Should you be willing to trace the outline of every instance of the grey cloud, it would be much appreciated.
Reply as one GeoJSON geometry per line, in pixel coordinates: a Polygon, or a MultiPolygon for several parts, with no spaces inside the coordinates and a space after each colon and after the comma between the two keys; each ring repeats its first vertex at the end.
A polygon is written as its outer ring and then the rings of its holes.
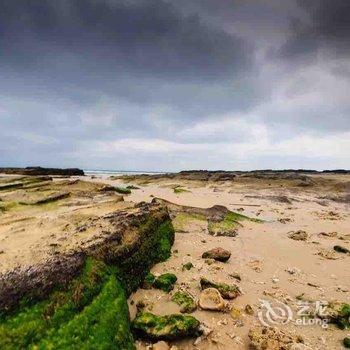
{"type": "MultiPolygon", "coordinates": [[[[349,129],[349,103],[344,93],[349,85],[349,66],[346,59],[349,33],[346,25],[347,1],[314,1],[306,2],[271,0],[252,1],[240,0],[73,0],[49,1],[13,0],[0,2],[0,162],[4,165],[39,165],[120,168],[153,170],[189,168],[231,168],[238,164],[243,168],[275,166],[280,161],[270,155],[250,156],[244,160],[235,158],[235,150],[221,158],[216,152],[230,144],[251,142],[257,127],[262,126],[262,136],[274,143],[304,135],[318,137],[341,134],[349,129]],[[110,143],[125,139],[166,140],[175,144],[171,155],[142,152],[121,157],[118,151],[93,155],[87,149],[89,144],[110,143]],[[204,123],[221,124],[226,118],[230,120],[227,128],[201,131],[204,123]],[[331,52],[321,64],[316,56],[321,52],[331,52]],[[245,119],[246,129],[240,128],[239,119],[245,119]],[[180,151],[190,145],[194,148],[188,153],[180,151]],[[202,151],[199,144],[206,144],[202,151]]],[[[283,164],[311,164],[326,164],[330,157],[311,161],[305,157],[299,161],[290,154],[283,164]]]]}
{"type": "Polygon", "coordinates": [[[348,57],[350,54],[350,27],[349,23],[350,13],[350,2],[341,0],[313,0],[309,1],[297,1],[305,11],[309,18],[292,18],[291,23],[291,33],[285,44],[277,51],[277,55],[285,59],[305,59],[308,55],[310,59],[315,59],[318,52],[322,50],[335,57],[343,56],[348,57]]]}

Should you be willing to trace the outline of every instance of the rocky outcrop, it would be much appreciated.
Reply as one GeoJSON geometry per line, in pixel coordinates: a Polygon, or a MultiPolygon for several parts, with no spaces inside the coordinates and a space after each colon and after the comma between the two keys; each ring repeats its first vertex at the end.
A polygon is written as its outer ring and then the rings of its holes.
{"type": "Polygon", "coordinates": [[[97,348],[100,344],[102,348],[134,349],[133,340],[130,331],[129,315],[126,298],[131,292],[137,289],[153,264],[168,259],[174,238],[174,232],[166,207],[156,203],[141,203],[132,208],[118,211],[100,217],[95,223],[109,229],[98,237],[82,247],[75,249],[67,254],[57,255],[44,263],[23,270],[17,269],[0,275],[0,311],[10,322],[4,323],[0,322],[0,348],[6,348],[7,344],[13,344],[13,348],[26,348],[30,347],[63,349],[70,348],[97,348]],[[19,307],[23,320],[17,318],[19,307]],[[93,327],[94,337],[89,337],[93,327]],[[22,323],[29,321],[24,328],[22,323]],[[104,221],[109,224],[103,226],[104,221]]]}
{"type": "Polygon", "coordinates": [[[6,168],[2,167],[4,168],[0,168],[0,173],[9,174],[27,175],[36,176],[48,175],[69,176],[82,176],[84,175],[84,171],[80,169],[76,168],[68,168],[64,169],[60,168],[47,168],[37,167],[15,168],[6,168]]]}

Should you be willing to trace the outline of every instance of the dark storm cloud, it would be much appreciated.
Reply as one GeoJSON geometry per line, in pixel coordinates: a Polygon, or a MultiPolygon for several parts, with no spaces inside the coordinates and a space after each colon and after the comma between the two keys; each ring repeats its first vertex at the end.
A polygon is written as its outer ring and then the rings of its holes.
{"type": "Polygon", "coordinates": [[[109,75],[130,73],[138,76],[143,75],[162,78],[204,80],[229,78],[250,68],[252,61],[251,49],[240,37],[230,35],[217,28],[210,28],[202,22],[198,16],[183,16],[169,3],[153,0],[136,2],[124,1],[104,1],[82,0],[54,2],[49,0],[37,1],[13,1],[2,2],[0,10],[1,59],[10,66],[17,68],[43,69],[42,64],[53,63],[55,66],[65,68],[76,77],[72,68],[78,68],[77,74],[90,73],[91,78],[97,77],[90,70],[96,70],[105,77],[109,75]],[[59,58],[66,62],[57,62],[59,58]]]}
{"type": "Polygon", "coordinates": [[[301,8],[304,9],[308,17],[303,19],[299,18],[293,18],[291,22],[291,34],[286,43],[280,48],[278,52],[281,57],[285,59],[301,58],[308,55],[314,57],[321,50],[327,51],[330,54],[337,57],[350,56],[350,2],[342,0],[311,0],[309,1],[298,1],[301,8]]]}

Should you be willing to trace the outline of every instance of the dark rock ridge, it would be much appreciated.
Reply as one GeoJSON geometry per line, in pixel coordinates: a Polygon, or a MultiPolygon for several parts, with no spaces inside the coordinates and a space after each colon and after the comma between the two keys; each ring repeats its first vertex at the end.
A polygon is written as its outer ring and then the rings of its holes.
{"type": "Polygon", "coordinates": [[[9,174],[28,175],[35,176],[47,175],[68,176],[82,176],[84,175],[84,171],[80,169],[76,168],[69,168],[65,169],[57,168],[51,168],[35,167],[17,168],[3,167],[1,168],[0,169],[0,173],[9,174]]]}
{"type": "Polygon", "coordinates": [[[125,175],[119,178],[130,181],[135,180],[143,180],[147,181],[149,180],[166,179],[183,180],[206,181],[212,181],[216,182],[221,181],[236,181],[240,179],[247,178],[267,180],[281,180],[300,181],[301,185],[299,186],[311,186],[316,182],[310,175],[342,174],[345,175],[350,174],[350,170],[341,169],[335,170],[326,170],[322,171],[298,169],[274,170],[267,169],[265,170],[241,171],[227,171],[219,170],[215,171],[203,170],[191,170],[181,171],[177,173],[151,174],[125,175]]]}

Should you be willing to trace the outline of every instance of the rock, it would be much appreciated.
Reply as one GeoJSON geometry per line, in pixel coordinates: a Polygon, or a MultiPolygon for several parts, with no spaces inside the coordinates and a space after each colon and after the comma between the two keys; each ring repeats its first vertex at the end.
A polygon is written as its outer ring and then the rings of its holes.
{"type": "Polygon", "coordinates": [[[230,285],[223,283],[218,283],[210,281],[203,277],[200,280],[201,287],[203,290],[209,288],[214,288],[218,290],[223,298],[228,299],[233,299],[241,295],[241,292],[238,286],[233,284],[234,285],[230,285]]]}
{"type": "Polygon", "coordinates": [[[136,316],[131,325],[132,331],[137,338],[141,338],[149,340],[170,340],[181,339],[187,337],[196,337],[200,335],[200,322],[194,316],[175,314],[163,316],[157,316],[148,312],[139,312],[136,316]]]}
{"type": "Polygon", "coordinates": [[[225,303],[220,293],[217,289],[213,288],[207,288],[201,292],[198,303],[198,305],[201,309],[205,310],[218,311],[222,311],[225,307],[225,303]]]}
{"type": "Polygon", "coordinates": [[[253,314],[254,316],[254,311],[251,305],[247,304],[245,307],[245,311],[247,314],[252,316],[253,314]]]}
{"type": "Polygon", "coordinates": [[[175,275],[171,273],[165,273],[156,278],[153,284],[153,287],[157,289],[160,289],[166,292],[170,292],[174,287],[175,282],[176,284],[177,279],[176,275],[175,275]]]}
{"type": "Polygon", "coordinates": [[[237,273],[233,272],[228,274],[229,276],[230,277],[235,279],[239,281],[241,281],[241,276],[237,273]]]}
{"type": "Polygon", "coordinates": [[[187,263],[182,266],[182,271],[189,270],[195,266],[190,262],[187,263]]]}
{"type": "Polygon", "coordinates": [[[350,337],[347,337],[343,339],[343,344],[345,348],[350,348],[350,337]]]}
{"type": "Polygon", "coordinates": [[[191,296],[191,295],[186,292],[178,291],[172,297],[172,301],[179,305],[181,307],[180,312],[183,313],[190,313],[196,310],[196,306],[194,299],[191,296]]]}
{"type": "Polygon", "coordinates": [[[291,232],[288,236],[288,237],[294,240],[301,241],[306,241],[308,237],[308,235],[305,231],[301,230],[297,230],[299,231],[291,232]]]}
{"type": "Polygon", "coordinates": [[[350,250],[344,247],[339,245],[336,245],[332,248],[336,251],[340,253],[344,253],[345,254],[350,253],[350,250]]]}
{"type": "Polygon", "coordinates": [[[164,341],[160,341],[152,345],[152,350],[168,350],[170,349],[169,345],[165,342],[164,341]]]}
{"type": "Polygon", "coordinates": [[[202,258],[207,259],[213,259],[217,261],[224,262],[228,261],[231,255],[232,254],[228,251],[222,248],[218,247],[205,252],[202,254],[202,258]]]}
{"type": "Polygon", "coordinates": [[[292,347],[297,345],[303,341],[299,337],[291,334],[288,334],[276,328],[270,327],[263,327],[259,326],[250,330],[248,334],[251,344],[252,349],[259,350],[289,350],[293,349],[292,347]]]}

